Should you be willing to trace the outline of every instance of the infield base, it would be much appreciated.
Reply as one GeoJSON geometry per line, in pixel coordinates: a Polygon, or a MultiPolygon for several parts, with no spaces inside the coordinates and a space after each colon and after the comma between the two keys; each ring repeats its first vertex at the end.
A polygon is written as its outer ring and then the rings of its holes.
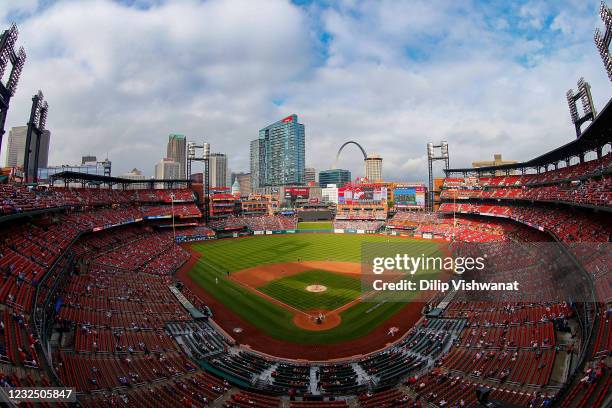
{"type": "Polygon", "coordinates": [[[296,313],[293,318],[294,324],[302,329],[314,331],[322,331],[331,329],[339,325],[342,321],[339,313],[332,311],[333,312],[322,310],[311,310],[304,313],[296,313]]]}

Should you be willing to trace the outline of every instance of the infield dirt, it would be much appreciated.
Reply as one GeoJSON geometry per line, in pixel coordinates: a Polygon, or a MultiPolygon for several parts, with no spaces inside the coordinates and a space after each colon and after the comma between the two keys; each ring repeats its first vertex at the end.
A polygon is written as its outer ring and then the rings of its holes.
{"type": "MultiPolygon", "coordinates": [[[[421,318],[421,311],[424,303],[418,302],[408,303],[384,323],[380,325],[366,335],[357,339],[334,344],[312,345],[306,345],[280,340],[267,335],[259,329],[235,313],[196,283],[187,275],[198,261],[200,254],[188,246],[184,246],[191,254],[190,259],[177,271],[176,276],[181,281],[195,294],[199,297],[213,310],[215,322],[219,325],[239,343],[250,347],[263,353],[283,358],[301,360],[311,360],[318,361],[345,358],[369,353],[382,348],[396,341],[414,325],[421,318]],[[394,336],[389,336],[389,327],[397,327],[400,331],[394,336]],[[239,327],[243,330],[238,333],[232,331],[235,327],[239,327]]],[[[348,264],[349,273],[354,272],[357,264],[338,262],[340,264],[348,264]]],[[[312,263],[308,268],[312,270],[312,263]]],[[[279,278],[278,274],[275,279],[279,278]]]]}

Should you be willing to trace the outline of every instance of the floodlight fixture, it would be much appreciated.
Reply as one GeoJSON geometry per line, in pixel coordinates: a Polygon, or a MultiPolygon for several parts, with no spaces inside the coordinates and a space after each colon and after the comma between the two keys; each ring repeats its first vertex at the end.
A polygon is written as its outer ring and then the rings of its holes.
{"type": "Polygon", "coordinates": [[[192,159],[195,158],[196,146],[195,142],[191,141],[188,141],[187,145],[188,159],[192,159]]]}
{"type": "Polygon", "coordinates": [[[202,157],[204,160],[208,160],[210,156],[210,144],[208,143],[203,143],[202,153],[202,157]]]}
{"type": "Polygon", "coordinates": [[[592,114],[593,117],[597,115],[592,98],[591,90],[590,86],[588,82],[584,81],[584,78],[580,78],[578,82],[578,88],[581,98],[581,100],[584,112],[585,115],[592,114]]]}
{"type": "Polygon", "coordinates": [[[26,53],[22,46],[16,53],[15,48],[19,33],[16,25],[14,22],[9,28],[0,34],[0,147],[2,144],[2,139],[5,132],[4,128],[11,98],[15,95],[20,76],[26,60],[26,53]],[[8,68],[10,70],[6,84],[3,81],[8,68]]]}
{"type": "Polygon", "coordinates": [[[11,74],[8,79],[6,87],[11,96],[14,96],[26,59],[26,54],[24,48],[21,46],[16,56],[11,74]]]}
{"type": "Polygon", "coordinates": [[[572,123],[576,123],[578,120],[578,115],[575,101],[574,97],[574,93],[572,89],[571,89],[566,92],[566,96],[570,112],[571,120],[572,118],[572,123]]]}
{"type": "Polygon", "coordinates": [[[607,7],[604,1],[602,0],[600,4],[600,16],[602,20],[607,27],[610,27],[612,24],[612,12],[611,8],[607,7]]]}
{"type": "Polygon", "coordinates": [[[37,182],[39,158],[41,142],[41,138],[45,129],[48,111],[48,104],[44,99],[44,94],[40,90],[32,97],[32,104],[25,145],[24,161],[23,166],[24,177],[26,181],[32,180],[33,182],[37,182]],[[30,155],[34,152],[34,157],[33,166],[30,166],[30,155]],[[35,137],[34,151],[31,149],[33,137],[35,137]]]}
{"type": "Polygon", "coordinates": [[[427,193],[428,200],[427,206],[430,211],[433,211],[435,194],[434,189],[434,185],[433,164],[437,161],[443,161],[445,170],[449,170],[449,156],[448,141],[442,141],[436,144],[432,143],[427,143],[428,174],[428,185],[429,189],[427,193]]]}
{"type": "Polygon", "coordinates": [[[593,121],[597,113],[593,101],[590,89],[590,84],[581,77],[577,83],[577,92],[576,94],[572,88],[566,92],[566,98],[567,100],[571,118],[576,130],[577,139],[581,136],[581,125],[587,121],[593,121]],[[579,115],[576,102],[580,100],[582,105],[583,115],[579,115]]]}
{"type": "Polygon", "coordinates": [[[4,73],[9,62],[12,62],[14,66],[15,55],[14,51],[16,42],[18,37],[18,30],[14,22],[10,28],[3,33],[0,39],[0,77],[3,77],[4,73]]]}
{"type": "Polygon", "coordinates": [[[46,126],[47,115],[48,111],[48,104],[45,100],[42,104],[40,111],[39,126],[38,126],[41,131],[44,131],[46,126]]]}
{"type": "Polygon", "coordinates": [[[605,26],[603,34],[599,27],[595,31],[594,38],[595,44],[598,49],[609,78],[612,82],[612,56],[610,53],[610,46],[612,38],[612,9],[606,5],[603,0],[600,5],[600,16],[605,26]]]}

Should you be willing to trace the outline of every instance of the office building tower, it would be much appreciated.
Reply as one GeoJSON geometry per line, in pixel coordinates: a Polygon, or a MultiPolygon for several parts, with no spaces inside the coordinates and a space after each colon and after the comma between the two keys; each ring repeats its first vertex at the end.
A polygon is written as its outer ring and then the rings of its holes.
{"type": "MultiPolygon", "coordinates": [[[[18,126],[10,129],[7,143],[6,166],[9,167],[24,167],[25,149],[28,126],[18,126]]],[[[50,130],[44,130],[41,136],[39,155],[38,168],[44,168],[48,167],[48,158],[50,139],[50,130]]],[[[33,171],[34,168],[36,141],[36,137],[33,133],[31,143],[29,161],[29,168],[33,171]]]]}
{"type": "MultiPolygon", "coordinates": [[[[160,162],[155,165],[155,179],[162,180],[175,180],[180,178],[180,163],[177,162],[169,158],[163,158],[160,162]]],[[[165,183],[158,183],[156,188],[166,188],[165,183]]]]}
{"type": "Polygon", "coordinates": [[[210,180],[210,188],[224,188],[229,187],[227,183],[227,155],[220,153],[211,153],[210,156],[209,174],[210,180]]]}
{"type": "Polygon", "coordinates": [[[251,177],[251,173],[240,173],[236,175],[236,180],[238,181],[240,188],[241,195],[245,197],[252,193],[251,177]]]}
{"type": "Polygon", "coordinates": [[[316,170],[313,168],[305,168],[304,175],[304,181],[307,185],[316,183],[316,170]]]}
{"type": "Polygon", "coordinates": [[[143,181],[143,183],[136,183],[127,185],[126,189],[141,189],[148,188],[146,181],[145,183],[146,178],[141,171],[135,168],[129,172],[123,173],[118,177],[130,180],[136,180],[143,181]]]}
{"type": "Polygon", "coordinates": [[[167,147],[167,153],[166,157],[179,164],[179,174],[177,179],[186,179],[187,177],[186,173],[187,163],[187,145],[186,136],[179,134],[170,134],[167,147]]]}
{"type": "Polygon", "coordinates": [[[258,139],[251,142],[251,163],[252,187],[256,188],[268,186],[275,186],[303,184],[305,180],[305,129],[303,124],[298,123],[297,115],[293,114],[260,130],[258,139]]]}
{"type": "Polygon", "coordinates": [[[336,187],[341,187],[345,184],[351,182],[351,173],[349,170],[341,169],[330,169],[328,170],[324,170],[319,172],[319,184],[321,187],[325,187],[328,185],[336,185],[336,187]]]}
{"type": "Polygon", "coordinates": [[[381,181],[382,179],[382,165],[383,159],[378,155],[371,155],[369,154],[365,160],[365,178],[372,182],[381,181]]]}
{"type": "Polygon", "coordinates": [[[258,138],[250,142],[250,171],[251,185],[253,189],[258,188],[262,185],[262,181],[261,177],[263,174],[263,142],[262,144],[258,138]]]}

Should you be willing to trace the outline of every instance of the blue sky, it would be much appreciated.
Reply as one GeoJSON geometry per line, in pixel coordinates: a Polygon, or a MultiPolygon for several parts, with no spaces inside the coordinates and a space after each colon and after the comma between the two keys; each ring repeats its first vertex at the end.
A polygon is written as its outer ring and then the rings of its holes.
{"type": "MultiPolygon", "coordinates": [[[[110,155],[115,175],[136,167],[151,176],[154,164],[163,156],[168,133],[183,133],[195,141],[208,140],[214,150],[228,154],[232,171],[248,171],[248,143],[263,126],[294,112],[307,127],[307,164],[321,170],[331,165],[338,147],[347,140],[358,140],[368,152],[382,154],[384,177],[395,180],[420,181],[426,178],[425,144],[430,141],[448,140],[452,166],[463,166],[501,152],[508,159],[525,160],[572,140],[573,132],[563,94],[582,76],[592,84],[594,100],[599,110],[611,97],[611,85],[592,39],[594,29],[600,25],[597,0],[539,1],[312,1],[184,0],[0,1],[0,24],[4,27],[17,20],[21,33],[19,43],[28,51],[28,61],[8,118],[9,127],[25,123],[31,95],[41,88],[50,104],[48,126],[52,132],[50,164],[77,163],[83,154],[110,155]]],[[[347,149],[339,164],[360,176],[363,171],[358,152],[347,149]]]]}

